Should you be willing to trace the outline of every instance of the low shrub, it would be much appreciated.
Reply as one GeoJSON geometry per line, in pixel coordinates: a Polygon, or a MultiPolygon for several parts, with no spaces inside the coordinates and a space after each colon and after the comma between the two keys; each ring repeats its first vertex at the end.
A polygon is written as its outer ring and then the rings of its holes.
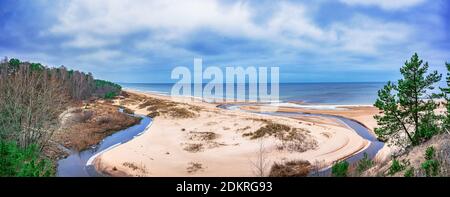
{"type": "Polygon", "coordinates": [[[118,95],[114,92],[108,92],[104,95],[104,99],[113,99],[118,95]]]}
{"type": "Polygon", "coordinates": [[[346,177],[348,172],[349,164],[347,161],[342,161],[335,163],[332,167],[332,176],[337,177],[346,177]]]}
{"type": "Polygon", "coordinates": [[[395,175],[394,174],[403,170],[404,170],[405,166],[404,165],[400,163],[401,162],[395,159],[394,158],[392,164],[389,169],[389,173],[387,174],[391,175],[395,175]]]}
{"type": "Polygon", "coordinates": [[[437,176],[439,172],[439,162],[437,160],[433,159],[429,160],[426,160],[423,164],[422,162],[421,167],[425,172],[426,177],[437,176]]]}
{"type": "Polygon", "coordinates": [[[364,153],[364,155],[362,159],[358,162],[356,169],[358,173],[361,173],[365,171],[373,166],[373,162],[372,160],[368,158],[368,154],[366,153],[364,153]]]}
{"type": "Polygon", "coordinates": [[[421,164],[421,168],[425,171],[425,174],[427,177],[436,176],[439,174],[439,163],[435,158],[435,151],[434,147],[431,146],[427,148],[425,152],[425,157],[426,161],[421,164]]]}
{"type": "Polygon", "coordinates": [[[404,176],[405,177],[413,177],[414,175],[414,167],[410,167],[405,171],[404,176]]]}
{"type": "Polygon", "coordinates": [[[15,142],[8,142],[0,140],[0,177],[46,177],[54,175],[54,170],[52,165],[50,161],[45,159],[40,158],[38,148],[36,145],[32,145],[26,148],[22,148],[18,146],[15,142]]]}
{"type": "Polygon", "coordinates": [[[435,156],[435,150],[433,146],[431,146],[427,148],[425,154],[425,158],[426,160],[430,160],[434,158],[435,156]]]}

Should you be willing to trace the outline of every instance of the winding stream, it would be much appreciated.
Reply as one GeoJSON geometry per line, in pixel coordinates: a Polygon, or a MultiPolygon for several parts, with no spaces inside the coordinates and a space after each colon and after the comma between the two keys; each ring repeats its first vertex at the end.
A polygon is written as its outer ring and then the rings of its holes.
{"type": "MultiPolygon", "coordinates": [[[[58,161],[57,176],[62,177],[76,177],[103,176],[101,173],[97,172],[95,168],[92,164],[93,160],[99,155],[119,145],[127,142],[140,135],[145,131],[147,127],[151,126],[152,119],[146,116],[138,116],[142,118],[139,124],[117,132],[107,137],[99,143],[99,144],[88,149],[80,152],[73,150],[65,150],[70,152],[69,156],[58,161]]],[[[365,126],[353,120],[338,116],[318,114],[308,114],[296,112],[271,112],[269,113],[253,112],[251,113],[256,113],[281,116],[289,117],[302,116],[311,116],[333,118],[341,122],[353,130],[359,135],[370,142],[370,145],[363,150],[346,158],[349,163],[354,163],[362,159],[366,152],[369,158],[373,158],[384,145],[384,143],[377,140],[365,126]]],[[[242,110],[238,108],[244,104],[224,104],[217,107],[230,110],[242,110]]],[[[326,175],[330,173],[330,167],[320,170],[321,175],[326,175]]]]}
{"type": "Polygon", "coordinates": [[[70,152],[70,155],[67,157],[58,161],[57,176],[60,177],[89,177],[104,176],[96,171],[92,163],[95,158],[102,153],[115,147],[121,144],[125,143],[142,134],[146,129],[152,123],[152,119],[146,116],[138,116],[142,118],[139,124],[133,126],[123,130],[121,130],[107,137],[98,144],[86,150],[80,152],[73,150],[66,150],[70,152]]]}

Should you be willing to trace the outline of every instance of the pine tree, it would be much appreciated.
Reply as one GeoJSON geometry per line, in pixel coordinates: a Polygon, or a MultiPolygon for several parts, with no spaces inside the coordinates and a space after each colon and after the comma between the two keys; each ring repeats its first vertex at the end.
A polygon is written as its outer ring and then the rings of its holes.
{"type": "Polygon", "coordinates": [[[445,88],[441,88],[441,90],[444,95],[444,97],[446,101],[446,114],[444,118],[444,129],[448,132],[450,133],[450,96],[450,63],[446,63],[447,73],[446,79],[447,87],[445,88]]]}
{"type": "Polygon", "coordinates": [[[405,62],[404,66],[400,70],[403,77],[396,84],[389,82],[382,89],[378,91],[378,98],[376,101],[375,106],[382,111],[382,114],[374,116],[378,123],[379,127],[375,129],[375,133],[382,139],[398,145],[405,145],[405,138],[414,145],[419,143],[424,140],[428,139],[433,135],[439,131],[438,123],[438,119],[434,112],[437,106],[433,99],[437,96],[429,92],[434,89],[434,84],[440,81],[442,76],[435,71],[427,74],[429,66],[427,62],[423,64],[423,60],[420,60],[416,52],[410,60],[405,62]]]}

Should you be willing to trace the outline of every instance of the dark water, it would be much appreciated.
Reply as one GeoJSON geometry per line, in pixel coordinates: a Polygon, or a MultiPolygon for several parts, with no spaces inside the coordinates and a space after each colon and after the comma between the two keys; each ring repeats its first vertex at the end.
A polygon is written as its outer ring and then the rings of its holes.
{"type": "Polygon", "coordinates": [[[92,165],[87,165],[88,161],[92,161],[94,156],[96,156],[103,151],[108,150],[116,146],[127,142],[135,137],[140,135],[150,124],[152,119],[141,115],[142,119],[139,124],[117,132],[107,137],[97,145],[81,152],[71,150],[71,154],[66,158],[58,161],[57,176],[62,177],[76,177],[99,176],[103,176],[100,174],[98,174],[92,165]]]}
{"type": "MultiPolygon", "coordinates": [[[[279,97],[282,102],[293,101],[301,101],[309,103],[332,104],[351,104],[372,105],[375,101],[377,97],[377,91],[382,88],[385,83],[279,83],[279,97]]],[[[170,94],[173,84],[169,83],[162,84],[140,83],[120,83],[124,88],[163,94],[170,94]]],[[[246,96],[248,99],[248,91],[246,91],[246,96]]]]}

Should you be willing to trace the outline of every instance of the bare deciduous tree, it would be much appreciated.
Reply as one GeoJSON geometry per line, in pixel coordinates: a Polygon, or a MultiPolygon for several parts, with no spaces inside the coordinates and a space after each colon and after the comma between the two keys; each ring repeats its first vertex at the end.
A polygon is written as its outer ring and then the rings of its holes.
{"type": "Polygon", "coordinates": [[[256,153],[256,159],[253,161],[251,161],[255,175],[261,177],[265,177],[266,175],[267,168],[269,167],[269,161],[267,157],[267,152],[264,143],[263,138],[259,138],[259,147],[256,153]]]}
{"type": "Polygon", "coordinates": [[[0,135],[1,139],[16,140],[21,147],[26,147],[32,144],[36,144],[43,148],[55,130],[58,126],[58,116],[66,103],[67,96],[60,82],[53,78],[49,72],[43,71],[33,71],[29,64],[21,64],[16,72],[8,72],[8,66],[3,64],[0,68],[0,123],[0,135]]]}

